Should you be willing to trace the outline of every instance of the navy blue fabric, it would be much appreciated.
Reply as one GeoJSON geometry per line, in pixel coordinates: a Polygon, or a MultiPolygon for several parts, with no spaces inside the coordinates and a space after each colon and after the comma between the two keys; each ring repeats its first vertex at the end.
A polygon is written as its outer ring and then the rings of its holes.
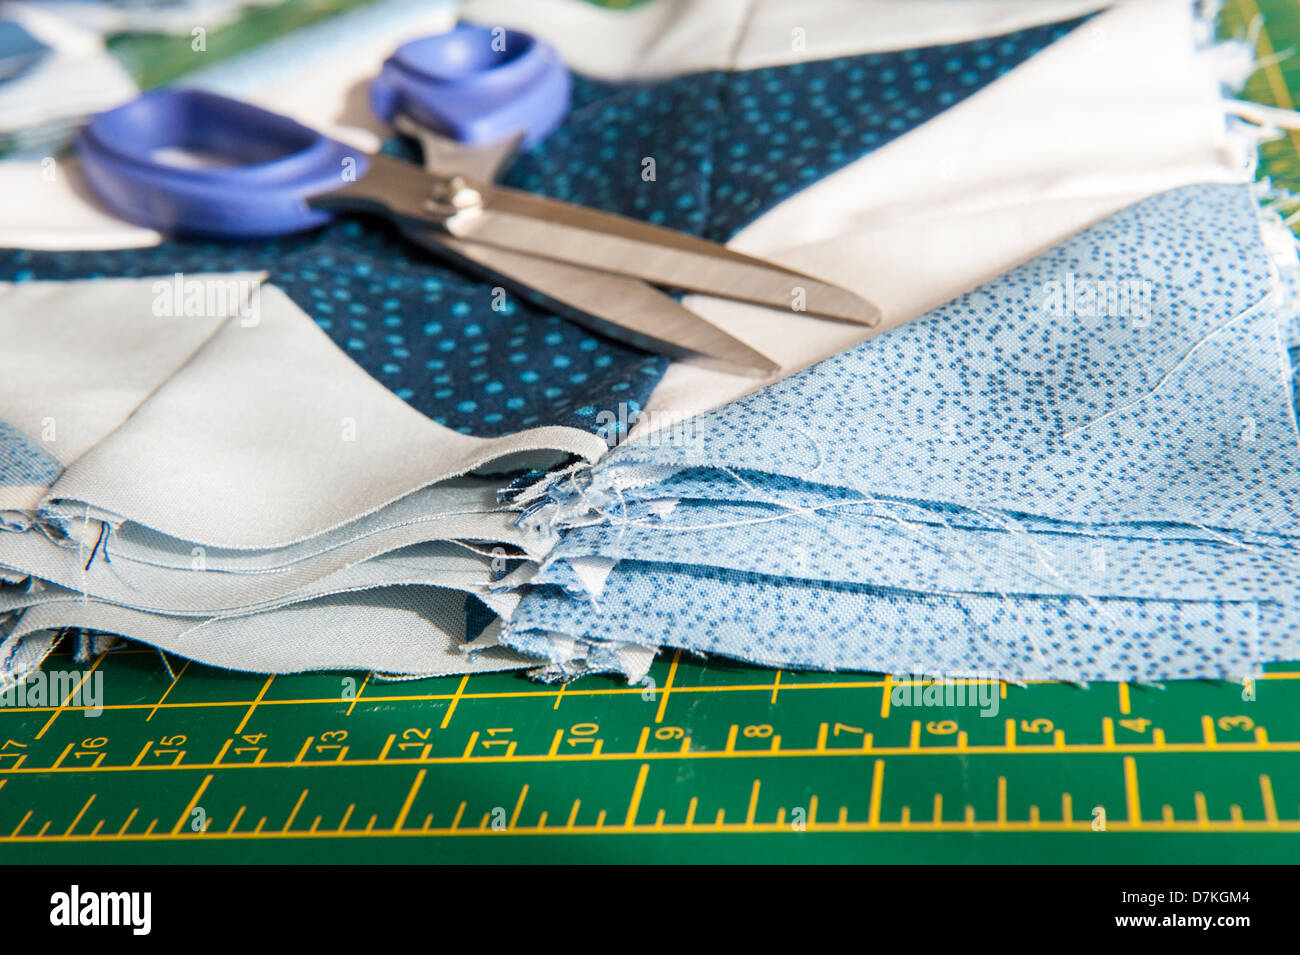
{"type": "MultiPolygon", "coordinates": [[[[786,197],[926,121],[997,78],[1083,22],[1078,19],[966,43],[845,57],[735,73],[708,71],[647,84],[611,83],[574,76],[573,107],[564,124],[544,142],[519,158],[503,178],[507,184],[724,241],[786,197]],[[642,176],[653,158],[654,179],[642,176]]],[[[668,366],[665,359],[626,347],[508,296],[505,312],[493,311],[491,286],[445,267],[380,223],[349,218],[302,237],[242,244],[171,239],[152,249],[79,252],[0,250],[0,280],[60,279],[262,269],[368,372],[432,419],[464,432],[491,436],[541,424],[566,424],[591,429],[602,409],[630,421],[668,366]]]]}

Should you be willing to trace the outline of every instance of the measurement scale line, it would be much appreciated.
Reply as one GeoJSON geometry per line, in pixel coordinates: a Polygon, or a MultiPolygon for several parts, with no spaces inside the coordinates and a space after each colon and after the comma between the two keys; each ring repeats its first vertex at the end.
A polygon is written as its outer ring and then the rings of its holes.
{"type": "MultiPolygon", "coordinates": [[[[162,772],[340,766],[353,767],[388,765],[425,765],[511,762],[518,763],[556,761],[573,762],[679,759],[734,759],[835,757],[890,756],[1004,755],[1030,756],[1085,755],[1126,753],[1204,753],[1210,751],[1218,754],[1271,752],[1276,753],[1300,752],[1300,742],[1270,742],[1265,747],[1253,742],[1219,743],[1212,747],[1199,743],[1168,743],[1158,746],[1152,743],[1117,744],[1114,748],[1099,744],[1068,744],[1061,746],[1027,746],[1019,744],[1011,748],[1001,744],[959,746],[953,745],[873,747],[869,750],[857,747],[794,749],[738,749],[706,750],[681,748],[659,752],[613,751],[580,752],[488,754],[471,756],[472,746],[461,756],[416,756],[387,761],[377,758],[311,761],[252,761],[246,762],[131,765],[62,765],[66,753],[51,766],[0,767],[0,776],[58,773],[117,772],[162,772]]],[[[476,744],[477,730],[470,739],[476,744]]]]}
{"type": "Polygon", "coordinates": [[[761,787],[761,780],[755,779],[752,785],[751,792],[746,815],[746,825],[751,827],[754,825],[758,799],[761,787]]]}
{"type": "MultiPolygon", "coordinates": [[[[39,740],[48,731],[60,714],[66,710],[70,702],[79,692],[85,683],[105,659],[105,655],[100,655],[89,669],[84,672],[75,686],[70,690],[62,703],[56,708],[47,721],[35,735],[34,739],[39,740]]],[[[79,707],[76,709],[88,709],[91,707],[79,707]]]]}
{"type": "MultiPolygon", "coordinates": [[[[707,686],[672,686],[673,694],[750,692],[771,694],[772,683],[707,686]]],[[[884,688],[885,680],[835,683],[782,683],[780,691],[884,688]]],[[[462,693],[461,700],[496,700],[528,698],[554,699],[555,691],[512,691],[506,692],[462,693]]],[[[373,696],[367,698],[368,703],[438,702],[453,700],[455,693],[373,696]]],[[[250,705],[248,700],[213,700],[205,701],[166,702],[159,709],[190,709],[214,707],[242,707],[250,705]]],[[[257,700],[258,707],[314,705],[338,705],[339,697],[257,700]]],[[[644,693],[643,686],[622,688],[567,689],[566,696],[624,696],[644,693]]],[[[157,704],[143,703],[103,704],[102,710],[150,710],[157,704]]],[[[1270,680],[1300,680],[1300,672],[1275,672],[1258,675],[1255,679],[1270,680]]],[[[55,706],[5,707],[6,712],[48,713],[60,709],[55,706]]],[[[1055,681],[1025,680],[1025,686],[1065,685],[1055,681]]],[[[65,711],[74,712],[102,708],[87,705],[62,707],[65,711]]],[[[910,685],[912,681],[900,681],[891,685],[910,685]]],[[[113,656],[121,655],[122,651],[114,651],[113,656]]]]}
{"type": "Polygon", "coordinates": [[[95,798],[95,794],[92,794],[87,800],[75,817],[63,835],[67,836],[70,835],[79,823],[95,798]]]}
{"type": "Polygon", "coordinates": [[[404,826],[418,792],[425,778],[427,770],[421,769],[416,775],[414,781],[407,794],[403,804],[393,825],[393,831],[400,831],[404,826]]]}
{"type": "Polygon", "coordinates": [[[177,672],[169,685],[152,709],[146,718],[146,722],[150,722],[160,707],[165,701],[187,669],[192,661],[188,659],[186,659],[181,669],[177,672]]]}
{"type": "Polygon", "coordinates": [[[1259,781],[1266,822],[1276,825],[1279,820],[1270,776],[1261,773],[1259,781]]]}
{"type": "Polygon", "coordinates": [[[639,770],[625,818],[625,828],[633,828],[643,794],[649,769],[649,763],[643,763],[639,770]]]}
{"type": "Polygon", "coordinates": [[[351,702],[346,712],[345,716],[351,716],[354,708],[359,701],[373,673],[368,671],[363,681],[355,696],[351,702]]]}
{"type": "Polygon", "coordinates": [[[452,695],[450,705],[439,727],[445,729],[449,724],[459,703],[463,696],[464,691],[469,679],[469,674],[464,674],[459,683],[456,690],[452,695]]]}
{"type": "Polygon", "coordinates": [[[308,794],[309,790],[304,788],[287,819],[281,831],[286,832],[290,831],[292,825],[308,794]]]}
{"type": "Polygon", "coordinates": [[[125,821],[116,834],[118,838],[121,837],[125,834],[138,812],[138,807],[132,809],[125,821]]]}
{"type": "MultiPolygon", "coordinates": [[[[149,830],[143,833],[118,836],[100,834],[64,835],[24,835],[0,837],[0,844],[65,842],[88,843],[107,840],[149,842],[166,841],[248,839],[265,840],[353,838],[448,837],[497,838],[501,835],[490,830],[439,828],[413,828],[396,831],[368,828],[364,830],[261,830],[264,818],[253,831],[182,832],[174,834],[149,830]]],[[[868,822],[837,822],[832,829],[849,833],[892,832],[930,833],[935,832],[1091,832],[1091,820],[1071,822],[1030,819],[1002,823],[971,818],[969,814],[960,821],[882,821],[874,825],[868,822]]],[[[612,837],[632,833],[687,834],[709,833],[744,834],[789,832],[789,827],[782,821],[765,823],[725,822],[725,810],[719,810],[722,822],[671,824],[658,821],[636,824],[630,827],[599,824],[577,826],[523,827],[512,830],[511,835],[603,835],[612,837]]],[[[1203,824],[1178,821],[1161,827],[1161,832],[1191,834],[1210,832],[1268,834],[1280,832],[1300,833],[1300,820],[1281,820],[1275,825],[1266,821],[1233,818],[1229,820],[1213,820],[1203,824]]],[[[1117,819],[1108,823],[1108,831],[1125,832],[1147,831],[1117,819]]]]}
{"type": "Polygon", "coordinates": [[[262,701],[276,675],[272,674],[266,679],[254,700],[252,702],[244,716],[236,728],[233,735],[238,735],[242,734],[253,713],[257,707],[262,701]]]}
{"type": "Polygon", "coordinates": [[[680,648],[674,650],[674,654],[670,666],[654,721],[662,724],[669,696],[672,691],[680,657],[680,648]]]}
{"type": "Polygon", "coordinates": [[[869,804],[868,824],[872,827],[879,825],[885,766],[885,760],[877,758],[874,762],[869,804]]]}
{"type": "Polygon", "coordinates": [[[171,835],[175,835],[180,832],[181,828],[196,807],[200,798],[214,777],[210,773],[203,780],[181,813],[171,831],[171,835]]]}
{"type": "Polygon", "coordinates": [[[1142,823],[1137,771],[1135,760],[1132,756],[1126,756],[1123,761],[1128,822],[1135,829],[1141,827],[1142,823]]]}

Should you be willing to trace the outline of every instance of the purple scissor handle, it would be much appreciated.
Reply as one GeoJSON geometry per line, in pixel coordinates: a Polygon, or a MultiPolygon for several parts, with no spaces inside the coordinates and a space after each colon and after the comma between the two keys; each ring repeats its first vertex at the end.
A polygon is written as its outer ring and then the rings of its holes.
{"type": "Polygon", "coordinates": [[[309,197],[336,189],[346,177],[364,176],[369,164],[365,153],[331,139],[288,118],[236,100],[196,90],[161,89],[94,117],[79,132],[78,147],[84,176],[103,202],[124,219],[166,232],[226,238],[257,238],[297,232],[325,224],[334,216],[332,211],[310,208],[309,197]]]}
{"type": "Polygon", "coordinates": [[[529,148],[543,139],[559,124],[568,110],[571,88],[570,75],[554,49],[527,33],[496,27],[461,24],[449,32],[414,40],[399,46],[370,85],[370,105],[377,116],[390,124],[403,116],[419,126],[468,146],[483,145],[518,138],[522,148],[529,148]]]}
{"type": "MultiPolygon", "coordinates": [[[[365,152],[346,146],[288,118],[236,100],[196,90],[162,88],[92,118],[79,134],[78,147],[86,179],[105,204],[123,218],[164,232],[235,239],[264,237],[303,231],[329,222],[336,212],[309,204],[310,199],[365,176],[371,164],[365,152]]],[[[465,145],[535,143],[558,125],[568,107],[570,79],[555,51],[526,33],[461,24],[449,33],[415,40],[397,49],[371,87],[372,104],[383,119],[405,121],[465,145]]]]}

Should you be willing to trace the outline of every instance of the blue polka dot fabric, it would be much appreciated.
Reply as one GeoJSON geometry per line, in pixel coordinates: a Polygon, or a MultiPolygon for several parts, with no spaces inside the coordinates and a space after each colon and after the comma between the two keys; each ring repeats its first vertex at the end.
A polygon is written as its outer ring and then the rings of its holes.
{"type": "MultiPolygon", "coordinates": [[[[996,79],[1081,23],[1078,19],[966,43],[855,56],[735,73],[711,71],[646,84],[612,83],[575,76],[572,109],[563,125],[539,146],[518,158],[503,180],[511,185],[723,241],[781,200],[908,131],[996,79]]],[[[667,361],[599,336],[508,295],[497,311],[491,286],[440,264],[381,224],[349,218],[313,233],[275,241],[234,244],[169,239],[155,248],[88,252],[0,251],[0,280],[169,275],[175,273],[264,270],[366,371],[432,419],[462,432],[491,436],[549,423],[594,428],[600,411],[626,406],[632,419],[667,368],[667,361]]]]}
{"type": "Polygon", "coordinates": [[[1182,188],[1141,202],[924,317],[688,423],[668,438],[651,434],[625,443],[588,471],[564,477],[527,519],[561,536],[511,621],[506,641],[551,648],[550,661],[570,673],[579,648],[625,641],[714,652],[774,666],[1036,679],[1148,681],[1244,675],[1266,661],[1300,657],[1300,438],[1295,417],[1290,321],[1251,186],[1204,185],[1182,188]]]}

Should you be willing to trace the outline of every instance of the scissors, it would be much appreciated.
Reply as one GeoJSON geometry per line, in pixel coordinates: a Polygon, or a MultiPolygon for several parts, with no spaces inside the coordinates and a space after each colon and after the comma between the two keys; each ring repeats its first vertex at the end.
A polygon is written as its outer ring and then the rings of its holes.
{"type": "Polygon", "coordinates": [[[412,41],[396,49],[370,87],[371,105],[380,118],[418,137],[425,151],[425,166],[357,150],[278,114],[223,96],[192,89],[159,89],[92,118],[79,133],[78,146],[85,178],[104,203],[123,218],[165,232],[235,240],[283,235],[319,227],[340,214],[376,214],[395,224],[407,239],[464,269],[500,282],[523,296],[601,333],[671,356],[702,355],[764,374],[781,366],[685,307],[655,285],[784,309],[800,305],[811,315],[873,326],[880,321],[879,309],[863,298],[819,279],[678,231],[491,183],[495,174],[515,151],[538,143],[559,124],[569,107],[570,77],[554,49],[523,32],[462,24],[449,32],[412,41]]]}

